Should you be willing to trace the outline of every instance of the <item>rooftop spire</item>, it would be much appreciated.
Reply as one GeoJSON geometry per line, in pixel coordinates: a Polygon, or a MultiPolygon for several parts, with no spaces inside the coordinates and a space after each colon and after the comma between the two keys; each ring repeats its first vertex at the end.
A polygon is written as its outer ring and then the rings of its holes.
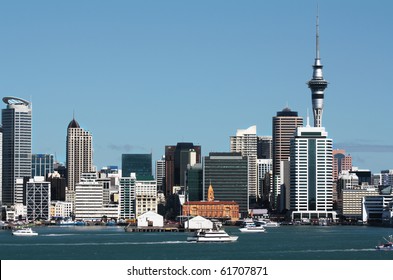
{"type": "Polygon", "coordinates": [[[316,59],[320,60],[320,54],[319,37],[319,6],[317,3],[317,8],[316,25],[316,59]]]}

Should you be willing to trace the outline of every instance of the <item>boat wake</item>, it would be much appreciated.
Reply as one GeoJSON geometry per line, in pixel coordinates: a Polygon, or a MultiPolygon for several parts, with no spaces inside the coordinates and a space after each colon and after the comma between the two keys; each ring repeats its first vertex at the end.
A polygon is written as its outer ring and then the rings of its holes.
{"type": "Polygon", "coordinates": [[[14,247],[24,246],[22,247],[31,246],[111,246],[138,245],[155,245],[176,244],[186,244],[190,242],[184,241],[160,241],[158,242],[100,242],[78,243],[40,243],[18,244],[2,244],[2,246],[14,247]]]}
{"type": "Polygon", "coordinates": [[[372,248],[358,249],[352,248],[350,249],[317,249],[303,250],[285,251],[281,251],[281,253],[328,253],[345,252],[367,252],[374,251],[376,250],[372,248]]]}
{"type": "Polygon", "coordinates": [[[55,237],[64,236],[72,236],[81,235],[79,234],[42,234],[41,236],[55,237]]]}

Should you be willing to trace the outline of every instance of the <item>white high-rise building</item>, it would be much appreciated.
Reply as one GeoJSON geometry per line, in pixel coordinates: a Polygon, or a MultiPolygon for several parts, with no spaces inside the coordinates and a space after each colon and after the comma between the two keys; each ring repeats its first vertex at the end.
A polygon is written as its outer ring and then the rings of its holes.
{"type": "Polygon", "coordinates": [[[333,210],[333,168],[332,139],[329,139],[327,133],[323,127],[308,127],[299,127],[296,132],[295,137],[291,142],[290,173],[290,203],[293,219],[301,219],[336,218],[336,214],[333,210]]]}
{"type": "Polygon", "coordinates": [[[136,219],[135,212],[135,192],[136,178],[136,174],[131,172],[130,177],[124,177],[120,178],[119,195],[119,219],[126,219],[124,220],[132,219],[136,219]]]}
{"type": "Polygon", "coordinates": [[[165,171],[165,156],[162,156],[164,157],[160,160],[157,160],[156,163],[156,174],[155,178],[157,182],[157,189],[161,191],[164,191],[164,187],[165,171]]]}
{"type": "Polygon", "coordinates": [[[3,204],[10,206],[16,204],[23,203],[23,197],[18,194],[23,193],[23,184],[16,185],[17,178],[23,181],[24,177],[28,179],[31,177],[32,147],[32,112],[31,103],[22,99],[14,97],[4,97],[3,102],[7,104],[7,108],[2,110],[3,145],[2,146],[3,157],[2,166],[2,200],[3,204]]]}
{"type": "Polygon", "coordinates": [[[92,172],[90,173],[83,173],[81,176],[81,182],[75,185],[75,198],[74,209],[75,219],[80,220],[100,220],[104,217],[111,219],[118,219],[118,205],[104,205],[104,187],[102,182],[97,181],[97,173],[92,172]]]}
{"type": "Polygon", "coordinates": [[[82,173],[92,172],[94,170],[93,163],[93,158],[92,137],[91,133],[81,128],[78,123],[74,118],[68,126],[67,133],[67,166],[68,182],[67,189],[66,200],[72,202],[74,201],[75,189],[75,185],[81,181],[81,177],[82,173]]]}
{"type": "Polygon", "coordinates": [[[149,211],[157,213],[157,185],[156,181],[152,180],[148,181],[136,181],[135,196],[136,197],[135,202],[135,206],[136,218],[149,211]]]}
{"type": "Polygon", "coordinates": [[[248,160],[248,187],[249,197],[255,199],[259,199],[260,195],[258,187],[259,186],[258,181],[257,158],[257,142],[256,127],[255,125],[245,129],[241,129],[237,130],[236,136],[230,136],[230,148],[231,152],[241,152],[243,156],[247,156],[248,160]]]}

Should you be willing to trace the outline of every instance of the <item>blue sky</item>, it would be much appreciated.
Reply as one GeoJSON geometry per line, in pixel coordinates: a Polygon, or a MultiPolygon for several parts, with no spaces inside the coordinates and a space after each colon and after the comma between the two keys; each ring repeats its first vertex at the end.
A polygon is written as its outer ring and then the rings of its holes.
{"type": "MultiPolygon", "coordinates": [[[[213,151],[229,151],[229,137],[237,131],[256,124],[258,135],[272,135],[272,117],[287,105],[304,117],[311,108],[311,95],[306,83],[311,78],[315,52],[315,32],[316,0],[248,1],[219,0],[215,1],[42,1],[2,1],[0,11],[0,96],[16,96],[33,101],[33,153],[55,153],[58,160],[65,161],[66,128],[75,111],[77,121],[94,135],[94,163],[99,168],[108,165],[120,165],[121,153],[153,153],[154,161],[162,156],[165,146],[185,141],[201,145],[203,156],[213,151]]],[[[325,1],[319,0],[321,56],[325,79],[329,81],[329,86],[325,93],[324,126],[334,141],[334,148],[345,148],[353,157],[354,165],[377,172],[383,169],[393,169],[393,131],[390,127],[392,96],[392,89],[388,82],[392,80],[393,20],[393,1],[325,1]]]]}

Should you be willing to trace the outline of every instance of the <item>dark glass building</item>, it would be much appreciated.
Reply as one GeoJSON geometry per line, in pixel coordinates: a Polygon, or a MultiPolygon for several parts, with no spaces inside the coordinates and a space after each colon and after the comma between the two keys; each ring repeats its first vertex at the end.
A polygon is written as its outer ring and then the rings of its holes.
{"type": "Polygon", "coordinates": [[[214,192],[215,200],[222,201],[236,201],[239,205],[239,211],[242,217],[247,217],[249,208],[248,191],[248,161],[246,156],[242,156],[240,152],[234,152],[230,153],[210,153],[208,157],[204,157],[204,168],[203,172],[204,184],[204,197],[207,197],[208,188],[209,184],[214,186],[214,192]]]}
{"type": "Polygon", "coordinates": [[[270,136],[258,136],[257,139],[257,158],[260,159],[272,159],[272,137],[270,136]]]}
{"type": "Polygon", "coordinates": [[[137,180],[154,180],[152,170],[152,154],[122,154],[122,177],[130,177],[130,173],[136,173],[137,180]]]}
{"type": "Polygon", "coordinates": [[[187,180],[186,187],[187,185],[188,198],[187,196],[188,201],[199,201],[203,200],[203,171],[202,164],[196,164],[192,166],[190,164],[187,168],[187,177],[186,182],[187,180]]]}
{"type": "Polygon", "coordinates": [[[166,146],[165,149],[165,196],[171,195],[174,186],[185,186],[185,176],[187,169],[188,164],[201,163],[201,146],[196,146],[192,143],[179,143],[175,146],[166,146]]]}

